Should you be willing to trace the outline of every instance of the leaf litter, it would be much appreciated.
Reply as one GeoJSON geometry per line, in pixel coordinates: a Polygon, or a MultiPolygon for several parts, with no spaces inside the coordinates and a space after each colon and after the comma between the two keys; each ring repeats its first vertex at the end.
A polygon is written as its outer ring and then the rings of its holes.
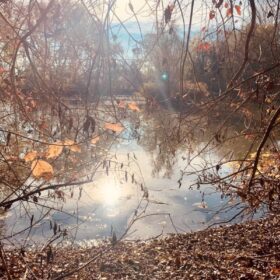
{"type": "MultiPolygon", "coordinates": [[[[8,269],[13,279],[19,279],[23,276],[27,279],[33,279],[34,275],[39,279],[54,279],[66,272],[77,269],[91,259],[97,256],[96,260],[92,262],[83,269],[63,279],[138,279],[154,280],[159,279],[207,279],[211,280],[226,279],[252,280],[280,279],[280,216],[272,215],[266,219],[229,226],[221,226],[192,233],[180,234],[173,234],[160,238],[156,238],[149,241],[121,241],[114,246],[109,242],[105,242],[100,245],[91,247],[55,247],[51,248],[52,258],[48,257],[51,253],[49,248],[42,252],[36,251],[28,251],[23,253],[15,250],[6,252],[8,269]]],[[[0,279],[6,279],[4,268],[0,267],[0,279]]]]}

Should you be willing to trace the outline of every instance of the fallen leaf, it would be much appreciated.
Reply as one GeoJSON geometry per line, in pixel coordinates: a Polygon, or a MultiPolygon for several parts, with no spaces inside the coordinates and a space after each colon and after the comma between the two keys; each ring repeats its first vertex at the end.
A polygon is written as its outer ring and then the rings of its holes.
{"type": "Polygon", "coordinates": [[[37,104],[35,100],[33,98],[31,101],[30,99],[30,104],[33,109],[36,108],[37,104]]]}
{"type": "Polygon", "coordinates": [[[43,160],[34,160],[31,165],[32,175],[37,179],[38,179],[42,178],[46,180],[50,180],[53,176],[54,172],[53,167],[47,162],[43,160]]]}
{"type": "Polygon", "coordinates": [[[120,123],[112,124],[114,123],[105,123],[105,129],[111,130],[115,132],[122,132],[124,128],[120,123]]]}
{"type": "Polygon", "coordinates": [[[202,209],[204,209],[208,208],[208,206],[206,202],[196,202],[198,203],[194,203],[192,206],[202,209]]]}
{"type": "Polygon", "coordinates": [[[73,152],[79,152],[80,154],[81,150],[81,147],[76,143],[72,140],[71,140],[68,139],[64,141],[64,145],[70,150],[73,152]]]}
{"type": "Polygon", "coordinates": [[[38,153],[37,151],[31,151],[29,152],[24,156],[24,160],[27,162],[33,161],[37,157],[38,153]]]}
{"type": "Polygon", "coordinates": [[[277,275],[279,276],[280,274],[280,268],[272,268],[271,271],[272,274],[277,275]]]}
{"type": "Polygon", "coordinates": [[[93,138],[92,137],[91,144],[95,145],[100,139],[100,138],[101,137],[97,136],[93,138]]]}
{"type": "Polygon", "coordinates": [[[0,67],[0,74],[4,73],[5,72],[7,71],[2,67],[0,67]]]}
{"type": "Polygon", "coordinates": [[[140,112],[140,109],[136,103],[137,102],[130,102],[132,103],[128,103],[128,107],[130,110],[140,112]]]}
{"type": "Polygon", "coordinates": [[[11,155],[11,156],[6,157],[5,159],[8,161],[18,161],[18,157],[16,156],[11,155]]]}
{"type": "Polygon", "coordinates": [[[60,141],[57,142],[53,144],[55,145],[50,145],[48,148],[47,152],[46,153],[46,158],[49,159],[56,158],[62,153],[63,149],[63,143],[60,141]]]}
{"type": "Polygon", "coordinates": [[[38,126],[40,130],[44,130],[48,129],[48,125],[47,122],[43,121],[38,125],[38,126]]]}

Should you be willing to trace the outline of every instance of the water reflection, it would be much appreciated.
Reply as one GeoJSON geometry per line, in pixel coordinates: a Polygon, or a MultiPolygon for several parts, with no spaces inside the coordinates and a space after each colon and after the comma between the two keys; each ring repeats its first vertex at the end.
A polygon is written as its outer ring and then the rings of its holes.
{"type": "MultiPolygon", "coordinates": [[[[29,226],[32,215],[36,221],[42,216],[42,220],[31,229],[13,237],[13,242],[39,241],[46,240],[53,235],[53,225],[57,224],[61,230],[67,229],[69,239],[82,240],[88,240],[110,236],[113,229],[120,237],[133,218],[137,217],[137,222],[133,224],[128,233],[128,238],[149,238],[163,233],[192,231],[206,227],[210,221],[223,220],[231,216],[237,209],[230,209],[217,215],[213,215],[227,205],[228,199],[223,197],[208,185],[200,189],[189,190],[189,187],[195,183],[197,179],[195,175],[185,177],[179,180],[186,165],[186,160],[195,154],[209,137],[208,132],[202,132],[198,135],[192,134],[189,123],[181,124],[180,131],[181,135],[177,135],[178,125],[176,117],[167,116],[163,112],[152,115],[143,113],[137,117],[133,116],[126,116],[126,125],[128,129],[116,140],[111,148],[106,164],[97,169],[94,182],[81,188],[63,189],[65,201],[57,200],[50,201],[49,197],[45,197],[45,206],[57,209],[56,211],[42,212],[41,208],[36,205],[24,203],[14,205],[9,212],[11,216],[5,220],[5,234],[11,236],[16,232],[20,231],[29,226]]],[[[204,164],[205,157],[213,162],[229,151],[225,147],[224,150],[208,150],[202,155],[194,159],[188,171],[204,164]]],[[[114,134],[106,136],[96,149],[104,150],[109,147],[114,134]]],[[[191,126],[196,126],[195,121],[191,126]]]]}
{"type": "Polygon", "coordinates": [[[97,182],[97,187],[92,189],[92,193],[91,196],[93,196],[95,200],[106,205],[112,206],[116,205],[120,198],[123,194],[123,188],[121,188],[119,183],[117,179],[114,177],[112,177],[107,178],[103,178],[97,182]]]}

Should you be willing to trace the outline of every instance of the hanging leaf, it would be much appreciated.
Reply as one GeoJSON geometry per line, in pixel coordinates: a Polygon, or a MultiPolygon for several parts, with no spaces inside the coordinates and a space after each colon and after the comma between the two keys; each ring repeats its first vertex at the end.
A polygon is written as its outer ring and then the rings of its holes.
{"type": "Polygon", "coordinates": [[[137,102],[130,102],[132,103],[128,103],[128,107],[130,110],[140,112],[141,111],[137,104],[135,103],[137,102]]]}
{"type": "Polygon", "coordinates": [[[98,141],[99,143],[100,138],[101,137],[97,136],[93,138],[92,137],[91,144],[95,145],[98,141]]]}
{"type": "Polygon", "coordinates": [[[209,12],[209,19],[211,20],[215,18],[215,12],[216,11],[212,10],[209,12]]]}
{"type": "Polygon", "coordinates": [[[223,2],[223,0],[219,0],[217,4],[216,2],[216,6],[214,7],[219,8],[222,6],[223,2]]]}
{"type": "Polygon", "coordinates": [[[228,8],[226,12],[226,16],[228,17],[232,16],[232,14],[233,12],[231,8],[228,8]]]}
{"type": "Polygon", "coordinates": [[[32,161],[37,158],[38,152],[36,151],[32,151],[28,152],[24,157],[24,159],[27,163],[28,162],[32,161]]]}
{"type": "Polygon", "coordinates": [[[56,158],[62,153],[63,149],[63,143],[60,141],[59,141],[54,144],[55,145],[50,145],[48,148],[47,152],[46,153],[46,158],[49,159],[56,158]]]}
{"type": "Polygon", "coordinates": [[[90,130],[92,134],[93,133],[95,129],[95,121],[93,117],[89,116],[87,116],[86,119],[85,123],[83,124],[83,128],[84,132],[90,133],[89,132],[90,130]]]}
{"type": "Polygon", "coordinates": [[[226,9],[230,6],[229,5],[228,3],[225,3],[224,6],[226,9]]]}
{"type": "Polygon", "coordinates": [[[116,132],[121,132],[125,129],[124,128],[120,123],[112,124],[114,123],[105,123],[105,127],[104,125],[105,129],[106,129],[116,132]]]}
{"type": "Polygon", "coordinates": [[[44,179],[48,181],[49,180],[53,177],[54,171],[52,166],[47,162],[43,160],[34,160],[31,166],[32,174],[36,179],[40,179],[40,178],[44,179]]]}
{"type": "Polygon", "coordinates": [[[64,142],[64,144],[67,148],[73,152],[79,152],[80,154],[81,150],[81,147],[76,143],[72,140],[66,139],[64,142]]]}
{"type": "Polygon", "coordinates": [[[170,22],[172,14],[173,8],[174,10],[174,5],[168,5],[166,9],[165,8],[164,16],[166,25],[167,24],[170,22]]]}
{"type": "Polygon", "coordinates": [[[267,16],[267,18],[269,18],[275,15],[272,13],[274,12],[270,11],[269,12],[267,16]]]}
{"type": "Polygon", "coordinates": [[[129,2],[128,7],[129,5],[129,9],[133,12],[134,12],[134,8],[131,2],[129,2]]]}
{"type": "Polygon", "coordinates": [[[235,5],[235,9],[238,15],[241,16],[241,7],[239,5],[235,5]]]}

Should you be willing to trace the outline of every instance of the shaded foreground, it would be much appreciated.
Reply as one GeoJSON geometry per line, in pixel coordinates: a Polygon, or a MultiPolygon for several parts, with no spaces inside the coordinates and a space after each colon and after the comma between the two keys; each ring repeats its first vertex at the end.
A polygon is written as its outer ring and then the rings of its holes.
{"type": "Polygon", "coordinates": [[[6,256],[6,266],[1,264],[1,279],[7,279],[7,268],[12,279],[116,279],[240,279],[244,280],[257,279],[280,279],[280,216],[272,216],[262,220],[236,225],[210,229],[193,233],[173,235],[163,238],[151,240],[147,242],[140,241],[132,242],[120,242],[114,246],[108,243],[95,247],[85,249],[81,248],[47,248],[42,252],[21,252],[9,251],[3,252],[6,256]],[[72,275],[66,275],[64,271],[68,272],[78,270],[72,275]]]}

